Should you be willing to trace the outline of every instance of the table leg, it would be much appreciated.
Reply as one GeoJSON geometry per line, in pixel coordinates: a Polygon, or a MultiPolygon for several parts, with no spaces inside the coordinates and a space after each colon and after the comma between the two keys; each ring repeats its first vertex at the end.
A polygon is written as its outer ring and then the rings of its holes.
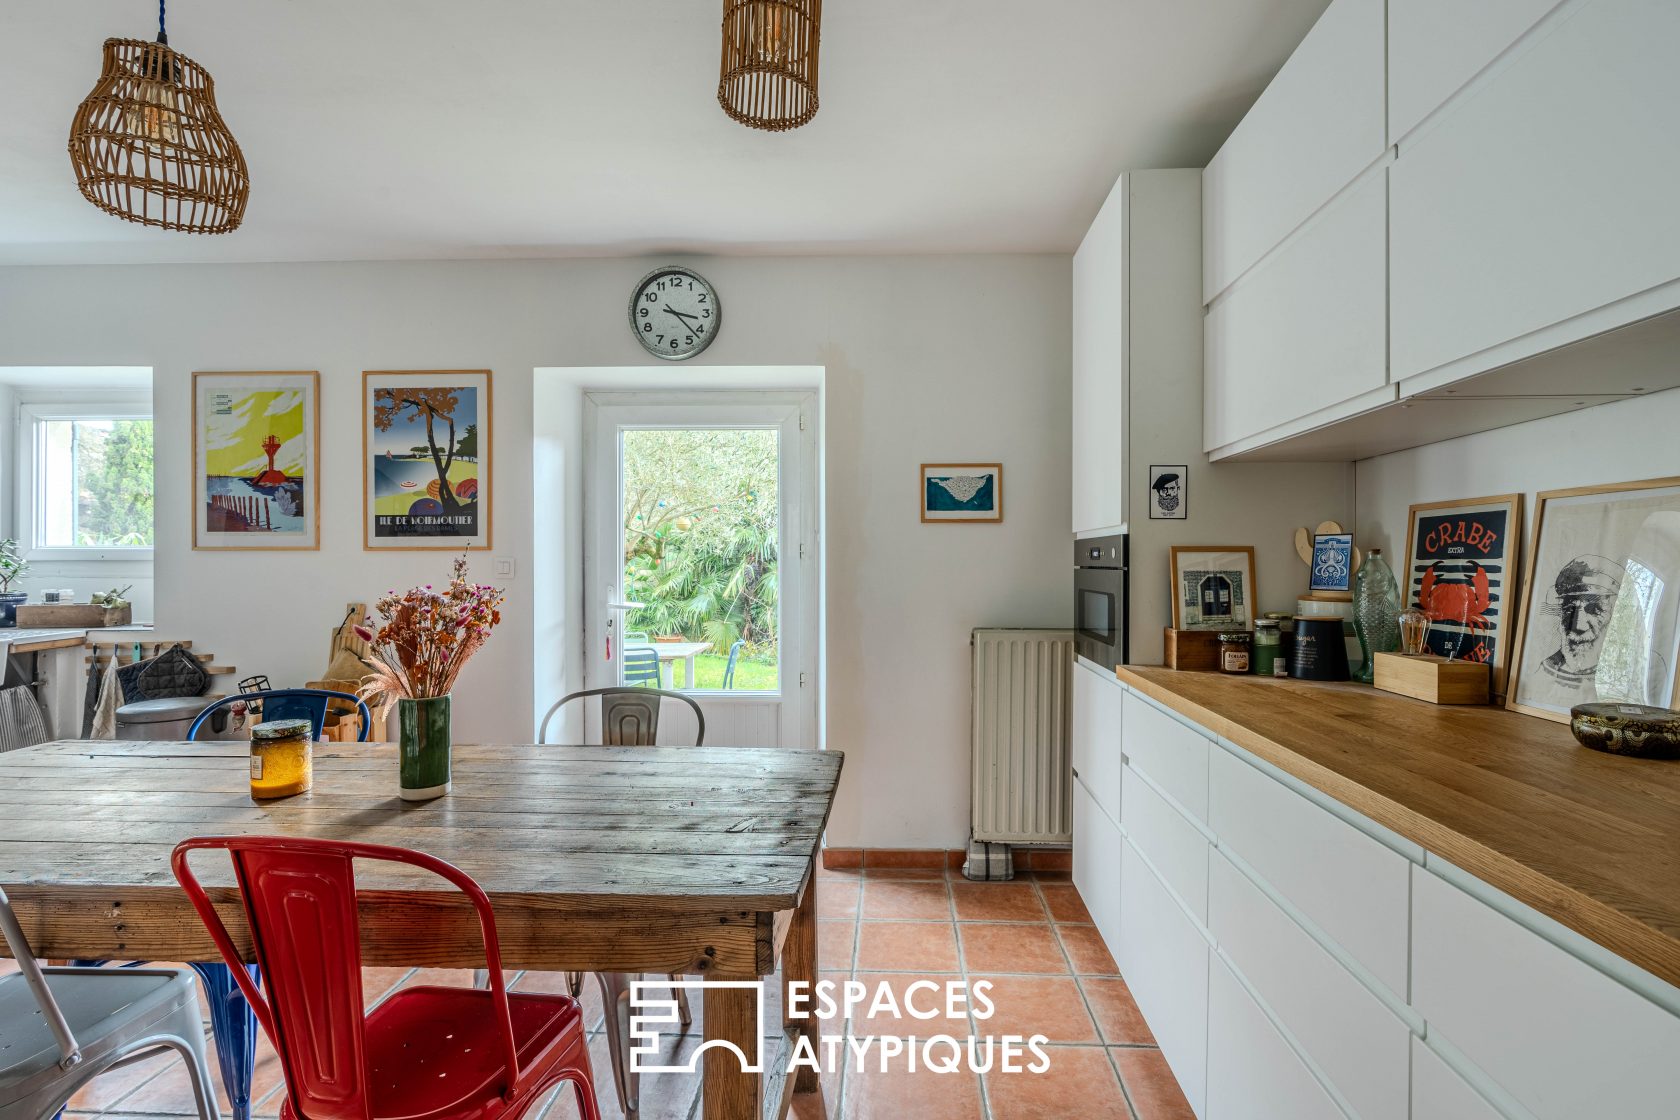
{"type": "MultiPolygon", "coordinates": [[[[219,1071],[232,1108],[234,1120],[249,1120],[258,1022],[228,966],[222,963],[195,963],[191,965],[202,979],[209,1007],[219,1071]]],[[[261,980],[257,965],[247,965],[253,980],[261,980]]]]}
{"type": "Polygon", "coordinates": [[[691,691],[696,688],[696,656],[691,654],[685,660],[685,688],[691,691]]]}
{"type": "Polygon", "coordinates": [[[744,1064],[762,1068],[759,1011],[762,992],[757,986],[736,988],[709,987],[705,989],[704,1032],[708,1044],[715,1040],[731,1043],[739,1053],[726,1046],[710,1046],[703,1052],[703,1120],[762,1120],[763,1078],[761,1072],[750,1072],[743,1068],[744,1064]]]}
{"type": "MultiPolygon", "coordinates": [[[[792,1000],[788,998],[786,985],[803,981],[808,996],[813,992],[818,976],[818,933],[816,899],[819,876],[813,870],[800,903],[796,909],[783,946],[782,968],[784,987],[784,1009],[792,1008],[792,1000]]],[[[784,1015],[786,1025],[795,1027],[809,1039],[813,1048],[820,1052],[819,1025],[808,997],[806,1001],[806,1013],[800,1016],[784,1015]]],[[[795,1092],[808,1093],[820,1090],[820,1077],[817,1071],[802,1065],[796,1072],[795,1092]]]]}

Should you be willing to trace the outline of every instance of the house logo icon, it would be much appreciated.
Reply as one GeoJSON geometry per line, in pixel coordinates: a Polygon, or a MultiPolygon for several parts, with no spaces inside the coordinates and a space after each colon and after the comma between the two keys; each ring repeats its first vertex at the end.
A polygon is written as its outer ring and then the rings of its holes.
{"type": "Polygon", "coordinates": [[[639,1073],[693,1073],[698,1070],[701,1057],[707,1050],[715,1048],[727,1049],[735,1054],[744,1073],[764,1073],[762,1058],[750,1061],[737,1045],[724,1039],[707,1039],[682,1061],[674,1064],[660,1062],[662,1028],[673,1030],[680,1021],[675,991],[701,993],[709,989],[749,989],[753,991],[758,1038],[763,1039],[765,1024],[765,996],[763,983],[756,981],[712,981],[700,979],[674,978],[655,981],[634,980],[630,985],[629,1032],[630,1036],[629,1069],[639,1073]]]}

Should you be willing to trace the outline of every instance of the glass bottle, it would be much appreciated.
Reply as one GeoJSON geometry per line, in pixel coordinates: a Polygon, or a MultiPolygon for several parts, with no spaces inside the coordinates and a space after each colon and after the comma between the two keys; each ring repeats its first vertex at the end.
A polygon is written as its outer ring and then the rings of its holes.
{"type": "Polygon", "coordinates": [[[1395,577],[1382,556],[1380,549],[1372,549],[1359,568],[1354,580],[1354,626],[1361,648],[1363,661],[1355,680],[1371,684],[1374,674],[1374,652],[1393,652],[1399,647],[1400,631],[1398,620],[1399,594],[1395,577]]]}

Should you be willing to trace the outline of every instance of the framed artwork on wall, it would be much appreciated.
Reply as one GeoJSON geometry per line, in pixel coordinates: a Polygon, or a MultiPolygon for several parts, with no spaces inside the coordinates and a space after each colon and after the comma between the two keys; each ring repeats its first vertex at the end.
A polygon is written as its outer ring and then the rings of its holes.
{"type": "Polygon", "coordinates": [[[1188,465],[1150,465],[1149,472],[1148,519],[1187,519],[1188,507],[1188,465]]]}
{"type": "Polygon", "coordinates": [[[364,371],[363,380],[364,549],[371,550],[435,550],[490,549],[492,541],[492,408],[491,371],[468,371],[364,371]]]}
{"type": "Polygon", "coordinates": [[[1680,476],[1630,483],[1541,492],[1527,567],[1506,707],[1565,723],[1574,705],[1602,700],[1674,707],[1680,666],[1680,476]]]}
{"type": "Polygon", "coordinates": [[[1003,518],[1002,493],[1002,467],[1000,463],[983,464],[922,464],[920,470],[921,522],[1000,522],[1003,518]]]}
{"type": "Polygon", "coordinates": [[[1427,651],[1441,656],[1491,665],[1491,693],[1504,696],[1509,665],[1508,646],[1518,599],[1524,497],[1520,493],[1413,505],[1410,509],[1405,572],[1401,575],[1406,605],[1422,609],[1431,621],[1426,636],[1427,651]]]}
{"type": "Polygon", "coordinates": [[[194,550],[310,550],[319,549],[319,373],[312,371],[290,372],[195,372],[192,376],[194,550]]]}
{"type": "Polygon", "coordinates": [[[1219,630],[1252,628],[1257,598],[1253,546],[1170,546],[1170,567],[1172,590],[1172,627],[1181,630],[1219,630]]]}

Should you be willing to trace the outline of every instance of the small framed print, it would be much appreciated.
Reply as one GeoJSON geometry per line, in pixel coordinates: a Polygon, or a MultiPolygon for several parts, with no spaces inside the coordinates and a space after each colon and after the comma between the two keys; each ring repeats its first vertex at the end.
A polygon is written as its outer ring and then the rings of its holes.
{"type": "Polygon", "coordinates": [[[319,373],[314,371],[293,372],[196,372],[192,375],[194,550],[313,550],[319,548],[319,468],[318,463],[319,373]]]}
{"type": "Polygon", "coordinates": [[[1252,546],[1171,546],[1170,567],[1172,586],[1172,624],[1174,629],[1189,630],[1247,629],[1252,627],[1256,601],[1254,550],[1252,546]]]}
{"type": "Polygon", "coordinates": [[[1675,708],[1680,677],[1680,476],[1638,482],[1540,492],[1512,659],[1506,707],[1559,722],[1568,722],[1572,706],[1598,701],[1616,701],[1665,708],[1675,708]]]}
{"type": "Polygon", "coordinates": [[[1149,472],[1148,519],[1187,519],[1188,487],[1188,465],[1150,465],[1149,472]]]}
{"type": "Polygon", "coordinates": [[[1309,592],[1348,593],[1351,589],[1353,570],[1353,536],[1349,533],[1314,534],[1309,583],[1309,592]]]}
{"type": "Polygon", "coordinates": [[[921,521],[925,523],[942,522],[1000,522],[1003,518],[1002,493],[1002,466],[998,463],[984,464],[921,464],[921,521]]]}
{"type": "Polygon", "coordinates": [[[487,549],[491,547],[492,479],[491,372],[481,371],[365,371],[363,377],[364,548],[368,550],[440,550],[487,549]]]}

